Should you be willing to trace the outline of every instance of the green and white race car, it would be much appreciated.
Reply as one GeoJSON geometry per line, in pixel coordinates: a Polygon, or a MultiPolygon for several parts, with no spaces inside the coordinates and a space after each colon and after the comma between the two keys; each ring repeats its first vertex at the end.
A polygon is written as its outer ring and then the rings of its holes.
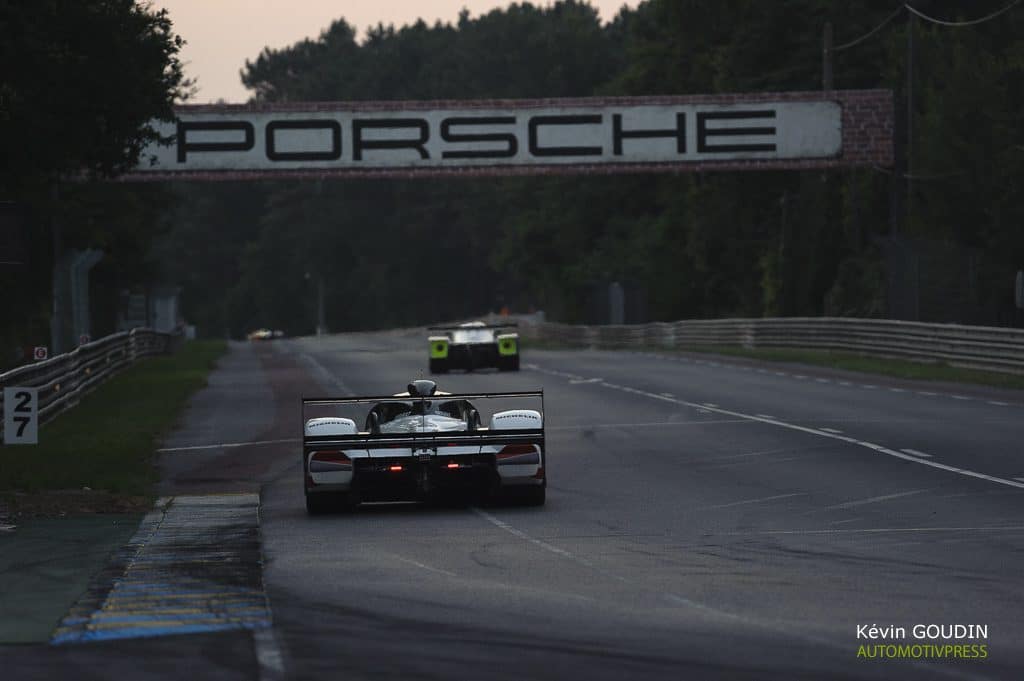
{"type": "Polygon", "coordinates": [[[434,332],[428,337],[429,349],[429,368],[431,373],[445,373],[453,369],[461,369],[467,371],[488,367],[494,367],[502,371],[519,371],[519,336],[517,332],[508,330],[516,327],[516,323],[498,324],[489,324],[479,321],[474,321],[450,327],[429,327],[427,331],[434,332]]]}

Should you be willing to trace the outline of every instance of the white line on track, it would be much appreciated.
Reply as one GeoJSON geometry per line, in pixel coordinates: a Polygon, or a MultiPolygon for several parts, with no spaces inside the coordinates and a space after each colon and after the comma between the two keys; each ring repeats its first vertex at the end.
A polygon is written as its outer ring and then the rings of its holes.
{"type": "Polygon", "coordinates": [[[1019,532],[1024,531],[1024,524],[1015,526],[945,527],[878,528],[860,528],[848,529],[844,528],[834,529],[761,530],[725,532],[719,534],[730,536],[770,535],[860,534],[905,533],[919,532],[923,533],[936,532],[1019,532]]]}
{"type": "MultiPolygon", "coordinates": [[[[676,398],[670,398],[659,394],[603,382],[600,385],[651,398],[697,409],[707,409],[723,415],[741,418],[844,442],[871,449],[882,454],[953,473],[1020,489],[1024,489],[1024,482],[1007,479],[924,459],[876,444],[859,440],[845,435],[828,433],[815,429],[775,419],[760,418],[754,415],[720,408],[707,408],[699,404],[676,398]]],[[[543,373],[555,373],[537,366],[537,371],[543,373]]]]}
{"type": "Polygon", "coordinates": [[[303,352],[299,356],[303,361],[310,365],[314,373],[320,377],[321,381],[326,389],[334,388],[341,391],[341,395],[355,395],[355,393],[339,378],[332,373],[312,355],[307,352],[303,352]]]}
{"type": "Polygon", "coordinates": [[[688,426],[701,426],[719,424],[726,424],[749,423],[746,419],[723,419],[719,420],[668,421],[632,423],[613,423],[585,424],[566,426],[549,426],[544,429],[547,431],[565,431],[622,428],[651,427],[688,426]]]}
{"type": "Polygon", "coordinates": [[[1013,479],[1023,482],[1024,482],[1024,477],[1017,477],[1013,479]]]}
{"type": "Polygon", "coordinates": [[[604,380],[600,378],[593,378],[585,379],[579,378],[581,379],[570,379],[569,383],[573,385],[583,384],[596,383],[604,380]]]}
{"type": "Polygon", "coordinates": [[[823,427],[819,429],[825,432],[836,434],[840,434],[844,431],[840,430],[831,428],[823,427]]]}
{"type": "Polygon", "coordinates": [[[926,453],[913,449],[905,448],[900,450],[901,451],[916,457],[931,458],[931,454],[926,453]]]}
{"type": "Polygon", "coordinates": [[[878,496],[842,503],[825,507],[821,510],[832,510],[852,508],[877,503],[890,500],[915,495],[927,491],[927,489],[910,490],[910,491],[878,496]]]}
{"type": "Polygon", "coordinates": [[[774,416],[765,414],[756,414],[757,417],[763,419],[770,419],[770,420],[775,418],[774,416]]]}
{"type": "Polygon", "coordinates": [[[766,502],[776,500],[801,496],[807,496],[807,493],[791,493],[752,499],[729,503],[710,506],[700,507],[692,510],[698,511],[724,509],[739,506],[766,502]]]}
{"type": "Polygon", "coordinates": [[[396,555],[392,556],[398,560],[415,566],[421,569],[442,574],[453,577],[458,577],[457,573],[442,569],[433,567],[411,559],[396,555]]]}
{"type": "Polygon", "coordinates": [[[259,669],[258,677],[259,681],[278,681],[285,678],[285,670],[284,659],[280,643],[272,627],[254,630],[253,635],[255,652],[259,669]]]}
{"type": "Polygon", "coordinates": [[[1010,406],[1009,403],[999,401],[991,400],[987,402],[989,403],[988,404],[996,406],[1010,406]]]}
{"type": "Polygon", "coordinates": [[[502,521],[491,514],[473,506],[472,511],[487,521],[517,537],[557,555],[567,558],[575,558],[572,554],[560,548],[543,541],[535,538],[502,521]]]}
{"type": "Polygon", "coordinates": [[[258,446],[292,443],[296,443],[302,441],[298,438],[286,438],[278,439],[242,442],[222,443],[203,445],[167,447],[155,450],[160,453],[166,453],[184,451],[190,451],[258,446]]]}
{"type": "Polygon", "coordinates": [[[703,405],[703,406],[711,408],[716,408],[720,405],[714,403],[706,402],[701,404],[703,405]]]}

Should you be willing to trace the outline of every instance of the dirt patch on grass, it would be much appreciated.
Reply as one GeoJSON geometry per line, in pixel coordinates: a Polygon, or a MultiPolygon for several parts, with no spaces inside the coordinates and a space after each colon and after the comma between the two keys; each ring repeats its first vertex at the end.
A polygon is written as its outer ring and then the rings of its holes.
{"type": "Polygon", "coordinates": [[[20,519],[91,514],[114,514],[145,513],[153,507],[153,497],[117,494],[104,491],[82,490],[54,490],[27,493],[23,492],[0,492],[0,523],[16,523],[20,519]]]}

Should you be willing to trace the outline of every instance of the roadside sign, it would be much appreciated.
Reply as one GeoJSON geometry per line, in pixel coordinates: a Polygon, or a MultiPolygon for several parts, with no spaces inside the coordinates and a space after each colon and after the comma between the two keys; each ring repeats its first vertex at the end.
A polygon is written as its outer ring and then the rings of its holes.
{"type": "Polygon", "coordinates": [[[4,406],[4,445],[25,445],[38,443],[38,388],[10,387],[3,390],[4,406]]]}
{"type": "Polygon", "coordinates": [[[46,360],[48,357],[48,346],[35,346],[33,349],[33,360],[38,361],[46,360]]]}

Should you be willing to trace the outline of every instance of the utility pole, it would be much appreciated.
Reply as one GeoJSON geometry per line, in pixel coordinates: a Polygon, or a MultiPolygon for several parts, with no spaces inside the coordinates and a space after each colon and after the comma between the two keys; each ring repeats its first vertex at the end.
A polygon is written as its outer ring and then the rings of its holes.
{"type": "Polygon", "coordinates": [[[67,310],[66,297],[66,279],[64,275],[63,247],[62,232],[59,213],[59,180],[53,179],[50,189],[50,222],[53,245],[53,280],[51,330],[51,352],[53,356],[63,353],[65,342],[65,329],[64,318],[67,310]]]}
{"type": "Polygon", "coordinates": [[[826,22],[823,31],[823,72],[822,83],[823,89],[827,91],[834,89],[833,70],[833,27],[831,22],[826,22]]]}
{"type": "Polygon", "coordinates": [[[914,114],[913,110],[914,60],[914,38],[916,18],[912,12],[907,12],[908,17],[907,30],[906,103],[906,228],[910,228],[913,211],[913,146],[914,114]]]}
{"type": "Polygon", "coordinates": [[[326,333],[324,291],[324,282],[323,275],[318,273],[318,319],[316,331],[316,335],[320,336],[326,333]]]}

